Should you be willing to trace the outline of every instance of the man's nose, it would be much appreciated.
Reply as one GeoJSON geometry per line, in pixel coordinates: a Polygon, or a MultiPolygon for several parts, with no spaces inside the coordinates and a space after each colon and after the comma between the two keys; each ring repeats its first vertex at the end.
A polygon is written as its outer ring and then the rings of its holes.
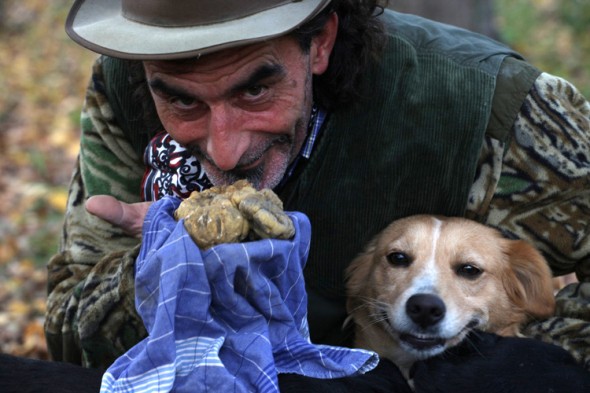
{"type": "Polygon", "coordinates": [[[243,155],[249,147],[249,142],[250,134],[242,129],[243,125],[239,110],[235,109],[228,105],[222,104],[210,107],[210,114],[208,136],[206,150],[209,157],[219,169],[225,171],[234,169],[243,155]]]}

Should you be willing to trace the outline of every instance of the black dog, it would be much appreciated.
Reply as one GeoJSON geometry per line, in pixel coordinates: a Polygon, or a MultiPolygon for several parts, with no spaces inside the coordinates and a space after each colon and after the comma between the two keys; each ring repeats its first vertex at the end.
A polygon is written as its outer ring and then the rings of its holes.
{"type": "Polygon", "coordinates": [[[0,392],[5,393],[99,393],[103,371],[85,368],[67,363],[44,361],[16,357],[0,353],[0,392]]]}
{"type": "Polygon", "coordinates": [[[436,357],[416,363],[411,372],[416,392],[423,393],[583,393],[590,393],[590,372],[577,363],[569,353],[560,347],[533,339],[510,337],[502,337],[492,334],[475,332],[459,345],[436,357]]]}

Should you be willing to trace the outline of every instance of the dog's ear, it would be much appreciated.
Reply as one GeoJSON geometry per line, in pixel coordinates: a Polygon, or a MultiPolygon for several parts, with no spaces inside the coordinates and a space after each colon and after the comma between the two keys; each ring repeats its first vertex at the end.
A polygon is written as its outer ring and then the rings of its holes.
{"type": "Polygon", "coordinates": [[[506,253],[509,260],[511,269],[506,275],[503,283],[506,291],[510,299],[517,307],[525,312],[529,318],[531,317],[541,319],[549,317],[554,314],[555,306],[555,300],[553,292],[552,274],[545,259],[537,249],[527,242],[522,240],[507,240],[507,249],[506,253]]]}
{"type": "Polygon", "coordinates": [[[364,293],[368,290],[368,282],[373,263],[373,257],[376,247],[376,241],[374,240],[367,245],[366,249],[353,260],[346,269],[345,274],[347,295],[346,308],[348,313],[351,314],[355,309],[361,305],[360,299],[368,294],[364,293]]]}

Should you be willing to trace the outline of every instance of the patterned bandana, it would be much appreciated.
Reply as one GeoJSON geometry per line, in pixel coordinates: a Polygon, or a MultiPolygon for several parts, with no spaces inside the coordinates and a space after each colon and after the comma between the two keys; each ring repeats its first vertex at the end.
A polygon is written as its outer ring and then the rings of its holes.
{"type": "Polygon", "coordinates": [[[189,153],[189,151],[176,142],[166,131],[162,131],[152,139],[146,148],[144,155],[144,162],[147,167],[142,181],[141,198],[145,201],[153,201],[158,200],[167,195],[174,195],[184,199],[188,197],[193,191],[201,191],[212,186],[201,165],[197,159],[189,153]]]}
{"type": "MultiPolygon", "coordinates": [[[[194,191],[200,191],[211,187],[212,185],[198,160],[186,149],[174,140],[166,131],[162,131],[153,138],[147,146],[144,155],[144,161],[146,168],[141,187],[141,197],[143,201],[153,201],[158,200],[168,195],[186,198],[194,191]]],[[[308,136],[299,154],[286,172],[283,182],[290,177],[301,158],[309,159],[326,115],[325,111],[318,108],[314,103],[308,126],[308,136]]]]}

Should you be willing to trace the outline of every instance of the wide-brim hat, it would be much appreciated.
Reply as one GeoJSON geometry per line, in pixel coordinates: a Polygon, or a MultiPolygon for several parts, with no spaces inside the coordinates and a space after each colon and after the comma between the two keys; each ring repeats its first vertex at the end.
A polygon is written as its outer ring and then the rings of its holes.
{"type": "Polygon", "coordinates": [[[98,53],[120,58],[145,60],[174,59],[192,57],[223,49],[257,42],[283,35],[295,29],[318,14],[331,0],[76,0],[70,11],[66,23],[66,31],[73,40],[85,47],[98,53]]]}

